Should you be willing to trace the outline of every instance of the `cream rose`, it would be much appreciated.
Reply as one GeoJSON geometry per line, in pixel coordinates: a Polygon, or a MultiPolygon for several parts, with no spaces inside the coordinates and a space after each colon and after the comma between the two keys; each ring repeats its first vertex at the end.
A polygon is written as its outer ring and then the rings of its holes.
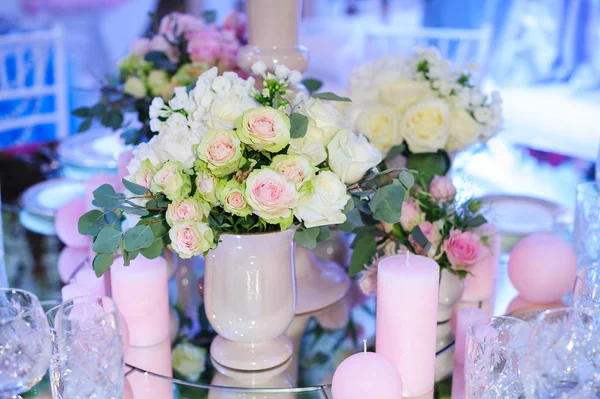
{"type": "Polygon", "coordinates": [[[237,133],[241,141],[253,148],[260,151],[264,150],[272,152],[278,152],[288,144],[290,140],[290,121],[287,115],[283,112],[270,107],[260,107],[247,111],[237,122],[237,133]]]}
{"type": "Polygon", "coordinates": [[[130,76],[130,77],[126,79],[124,86],[124,93],[128,94],[135,98],[144,98],[147,94],[147,90],[143,82],[140,78],[134,76],[130,76]]]}
{"type": "Polygon", "coordinates": [[[399,80],[392,82],[387,82],[380,84],[378,92],[379,101],[385,105],[393,108],[397,111],[403,112],[408,107],[416,103],[429,96],[433,97],[433,93],[432,93],[428,82],[423,81],[405,80],[399,80]]]}
{"type": "Polygon", "coordinates": [[[308,228],[325,225],[339,224],[345,222],[346,218],[343,210],[350,197],[347,192],[346,187],[335,173],[326,170],[318,173],[312,181],[313,188],[312,192],[306,192],[300,199],[297,206],[294,210],[294,214],[299,220],[303,221],[305,226],[308,228]]]}
{"type": "Polygon", "coordinates": [[[202,222],[207,218],[210,212],[210,205],[206,202],[198,198],[186,198],[184,199],[175,200],[168,205],[166,213],[166,220],[170,227],[183,221],[202,222]]]}
{"type": "Polygon", "coordinates": [[[217,177],[225,176],[237,170],[245,161],[242,155],[241,144],[234,131],[224,130],[218,131],[211,131],[205,134],[197,148],[198,157],[207,164],[207,168],[217,177]]]}
{"type": "Polygon", "coordinates": [[[331,140],[340,129],[342,116],[336,105],[332,102],[304,96],[302,96],[299,104],[295,112],[305,115],[309,118],[309,127],[312,128],[319,129],[325,145],[331,140]]]}
{"type": "Polygon", "coordinates": [[[416,153],[436,152],[444,148],[448,140],[451,119],[449,106],[442,100],[438,99],[430,99],[418,103],[407,108],[405,113],[400,123],[400,132],[406,141],[411,152],[416,153]]]}
{"type": "Polygon", "coordinates": [[[212,173],[205,169],[197,169],[196,172],[196,178],[195,182],[196,186],[196,195],[210,203],[214,205],[217,201],[216,194],[216,188],[219,181],[212,173]]]}
{"type": "Polygon", "coordinates": [[[163,193],[170,201],[183,198],[189,195],[191,191],[191,180],[189,175],[184,172],[182,163],[176,162],[168,161],[157,171],[152,180],[150,190],[154,193],[163,193]]]}
{"type": "Polygon", "coordinates": [[[172,350],[172,362],[174,370],[183,376],[187,380],[193,382],[197,381],[200,376],[206,369],[206,358],[207,352],[205,348],[201,348],[187,342],[181,342],[172,350]]]}
{"type": "Polygon", "coordinates": [[[148,76],[147,82],[150,92],[154,96],[158,96],[166,100],[170,100],[173,93],[174,89],[170,82],[168,74],[163,70],[153,70],[148,76]]]}
{"type": "Polygon", "coordinates": [[[327,146],[328,154],[328,164],[332,171],[336,173],[345,184],[352,184],[357,182],[364,176],[367,171],[380,163],[382,159],[382,155],[380,151],[368,142],[366,138],[355,134],[347,130],[341,130],[327,146]]]}
{"type": "Polygon", "coordinates": [[[309,158],[313,165],[319,165],[327,159],[327,155],[326,146],[329,141],[325,139],[324,130],[310,125],[310,122],[307,131],[304,137],[290,140],[290,146],[288,150],[288,154],[293,154],[304,155],[309,158]]]}
{"type": "Polygon", "coordinates": [[[216,190],[216,194],[220,204],[225,211],[239,216],[244,217],[252,213],[252,210],[248,204],[244,196],[245,187],[243,183],[239,183],[234,179],[227,181],[222,180],[218,185],[216,190]]]}
{"type": "Polygon", "coordinates": [[[445,151],[456,151],[461,150],[476,142],[482,131],[482,126],[474,120],[470,114],[465,110],[461,108],[450,108],[450,115],[451,119],[449,131],[449,137],[445,147],[445,151]]]}
{"type": "Polygon", "coordinates": [[[298,204],[299,195],[293,183],[288,182],[281,174],[271,169],[266,168],[252,171],[246,181],[245,197],[254,213],[269,223],[273,224],[277,224],[291,216],[293,208],[298,204]]]}
{"type": "Polygon", "coordinates": [[[215,246],[213,232],[207,223],[186,221],[175,224],[169,231],[169,237],[171,241],[171,245],[173,249],[181,258],[186,259],[202,254],[215,246]]]}
{"type": "Polygon", "coordinates": [[[304,184],[312,179],[315,173],[315,169],[312,165],[309,158],[303,155],[282,155],[284,154],[274,157],[271,164],[271,168],[278,172],[285,177],[287,181],[291,182],[295,185],[297,189],[300,189],[304,184]]]}
{"type": "Polygon", "coordinates": [[[130,180],[134,183],[146,188],[150,190],[151,183],[154,176],[156,172],[156,169],[152,163],[149,159],[146,159],[141,162],[141,164],[135,173],[132,175],[130,180]]]}
{"type": "Polygon", "coordinates": [[[381,105],[370,105],[363,109],[360,113],[356,122],[356,127],[359,132],[368,138],[373,145],[382,152],[384,158],[393,146],[400,145],[404,140],[400,133],[398,120],[395,113],[391,108],[381,105]]]}
{"type": "Polygon", "coordinates": [[[238,96],[233,90],[228,93],[219,95],[211,101],[213,102],[205,106],[210,106],[208,115],[205,116],[206,124],[209,129],[234,129],[236,125],[236,121],[248,110],[256,107],[257,105],[256,101],[247,93],[238,96]]]}

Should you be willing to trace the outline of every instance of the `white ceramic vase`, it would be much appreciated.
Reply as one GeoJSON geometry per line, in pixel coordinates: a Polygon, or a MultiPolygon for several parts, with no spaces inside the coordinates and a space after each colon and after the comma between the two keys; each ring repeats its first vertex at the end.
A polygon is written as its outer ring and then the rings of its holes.
{"type": "Polygon", "coordinates": [[[221,366],[232,369],[244,371],[254,371],[270,369],[281,365],[290,359],[293,349],[291,341],[283,335],[294,318],[296,301],[294,262],[295,246],[293,239],[295,229],[289,229],[281,232],[241,235],[223,235],[216,249],[209,251],[205,261],[204,296],[206,313],[209,321],[219,336],[213,341],[210,351],[212,359],[221,366]]]}
{"type": "Polygon", "coordinates": [[[440,278],[438,312],[436,336],[436,381],[440,381],[449,376],[453,369],[454,357],[454,336],[451,327],[452,310],[454,305],[459,302],[463,293],[465,285],[464,281],[446,269],[442,269],[440,278]]]}
{"type": "Polygon", "coordinates": [[[302,4],[302,0],[247,0],[246,5],[248,20],[248,44],[239,50],[237,60],[240,68],[248,72],[256,61],[263,61],[272,72],[278,64],[283,64],[292,69],[303,71],[308,67],[308,53],[306,49],[298,44],[298,29],[302,4]]]}

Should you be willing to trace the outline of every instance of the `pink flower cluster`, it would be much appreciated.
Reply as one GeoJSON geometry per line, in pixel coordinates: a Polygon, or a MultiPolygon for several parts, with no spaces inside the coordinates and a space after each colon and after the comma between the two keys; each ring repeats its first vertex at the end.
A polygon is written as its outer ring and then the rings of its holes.
{"type": "Polygon", "coordinates": [[[454,270],[466,270],[490,254],[490,249],[484,245],[478,233],[469,231],[464,232],[457,230],[451,230],[449,236],[444,242],[444,250],[454,270]]]}

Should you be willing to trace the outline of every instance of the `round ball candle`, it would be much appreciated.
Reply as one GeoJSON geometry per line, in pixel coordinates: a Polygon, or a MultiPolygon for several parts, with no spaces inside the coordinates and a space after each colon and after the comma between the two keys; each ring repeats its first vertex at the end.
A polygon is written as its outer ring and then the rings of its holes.
{"type": "Polygon", "coordinates": [[[512,283],[524,299],[534,304],[545,304],[557,302],[572,289],[576,277],[577,267],[577,256],[572,246],[563,238],[547,233],[538,233],[529,236],[518,242],[511,252],[508,264],[508,274],[512,283]]]}
{"type": "Polygon", "coordinates": [[[161,257],[150,260],[139,255],[136,259],[132,260],[130,266],[124,266],[123,258],[116,258],[112,266],[110,275],[111,281],[112,296],[123,316],[129,328],[129,339],[131,347],[146,347],[155,345],[170,338],[170,319],[168,289],[167,262],[161,257]]]}
{"type": "Polygon", "coordinates": [[[74,279],[76,270],[87,266],[82,263],[87,263],[88,253],[88,248],[80,248],[65,246],[58,256],[57,266],[59,277],[63,283],[69,283],[70,279],[74,279]]]}
{"type": "Polygon", "coordinates": [[[436,338],[439,280],[440,272],[438,263],[429,258],[408,253],[403,255],[392,256],[384,259],[378,264],[377,295],[376,345],[377,352],[387,358],[396,366],[403,381],[403,397],[419,397],[433,390],[436,352],[436,338]]]}
{"type": "Polygon", "coordinates": [[[469,326],[475,321],[487,317],[486,313],[481,308],[462,308],[457,313],[457,326],[455,340],[455,362],[459,364],[464,364],[466,355],[467,335],[469,326]]]}
{"type": "Polygon", "coordinates": [[[367,398],[390,399],[397,399],[402,397],[402,382],[396,367],[388,360],[384,357],[376,353],[366,351],[366,340],[364,342],[364,352],[355,354],[346,359],[339,365],[334,374],[332,384],[332,391],[334,399],[362,399],[367,398]]]}
{"type": "Polygon", "coordinates": [[[57,236],[66,246],[85,248],[90,247],[92,243],[90,237],[80,234],[78,230],[78,221],[81,216],[87,212],[88,208],[83,197],[78,197],[66,203],[59,208],[56,214],[54,223],[57,236]]]}

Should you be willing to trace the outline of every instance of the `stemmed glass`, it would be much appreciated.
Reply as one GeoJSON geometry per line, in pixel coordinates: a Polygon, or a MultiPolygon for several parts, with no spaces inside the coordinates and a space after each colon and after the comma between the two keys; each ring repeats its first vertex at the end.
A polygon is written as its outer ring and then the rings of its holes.
{"type": "Polygon", "coordinates": [[[122,397],[124,382],[124,358],[123,343],[117,308],[111,298],[99,296],[83,296],[66,301],[56,310],[49,311],[49,317],[54,316],[55,348],[50,374],[53,391],[57,397],[65,399],[93,398],[98,399],[118,399],[122,397]]]}
{"type": "Polygon", "coordinates": [[[592,399],[600,396],[600,381],[598,377],[600,370],[599,356],[600,350],[600,337],[597,332],[599,325],[598,313],[592,313],[584,309],[566,308],[559,308],[546,311],[539,316],[533,328],[523,364],[523,382],[527,399],[592,399]]]}
{"type": "Polygon", "coordinates": [[[37,297],[33,294],[23,290],[13,289],[0,289],[0,397],[9,397],[16,398],[19,394],[29,390],[42,379],[49,365],[51,352],[50,330],[40,303],[37,297]]]}
{"type": "Polygon", "coordinates": [[[585,308],[591,310],[600,310],[600,263],[594,262],[587,268],[578,271],[572,294],[572,304],[577,308],[585,308]]]}

